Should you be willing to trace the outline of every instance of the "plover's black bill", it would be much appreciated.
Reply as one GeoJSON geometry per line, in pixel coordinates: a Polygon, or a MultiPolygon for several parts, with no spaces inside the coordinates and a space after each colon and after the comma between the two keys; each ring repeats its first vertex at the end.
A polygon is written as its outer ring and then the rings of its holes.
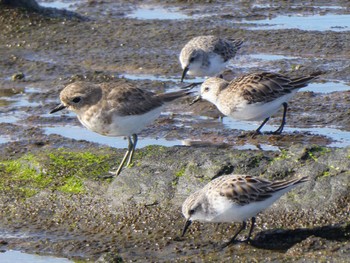
{"type": "Polygon", "coordinates": [[[50,114],[57,112],[66,108],[66,106],[62,104],[60,104],[54,108],[50,111],[50,114]]]}

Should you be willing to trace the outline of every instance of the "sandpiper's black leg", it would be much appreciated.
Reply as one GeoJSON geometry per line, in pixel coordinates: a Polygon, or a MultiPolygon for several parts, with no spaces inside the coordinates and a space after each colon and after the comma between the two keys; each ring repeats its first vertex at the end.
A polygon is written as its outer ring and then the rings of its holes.
{"type": "Polygon", "coordinates": [[[137,134],[132,134],[132,145],[133,145],[130,153],[128,161],[126,165],[127,166],[129,166],[131,164],[133,157],[135,149],[137,144],[138,138],[137,134]]]}
{"type": "Polygon", "coordinates": [[[252,217],[251,220],[251,225],[247,239],[246,238],[245,242],[250,242],[251,240],[250,238],[254,228],[255,224],[255,217],[252,217]]]}
{"type": "Polygon", "coordinates": [[[262,129],[262,128],[267,122],[270,118],[271,117],[267,117],[258,128],[255,132],[255,135],[261,134],[260,130],[262,129]]]}
{"type": "Polygon", "coordinates": [[[285,101],[282,105],[283,105],[283,109],[284,108],[282,121],[280,126],[277,130],[272,133],[274,134],[281,134],[283,130],[284,126],[286,123],[286,116],[288,105],[285,101]]]}
{"type": "Polygon", "coordinates": [[[247,222],[243,221],[241,226],[236,232],[229,242],[226,243],[221,247],[224,248],[234,243],[235,240],[239,233],[246,228],[246,223],[247,222]]]}

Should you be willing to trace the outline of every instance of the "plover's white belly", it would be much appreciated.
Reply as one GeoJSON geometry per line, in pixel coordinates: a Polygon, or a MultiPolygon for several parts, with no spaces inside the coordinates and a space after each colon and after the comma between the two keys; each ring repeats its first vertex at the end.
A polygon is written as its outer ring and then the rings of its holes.
{"type": "Polygon", "coordinates": [[[157,108],[143,114],[135,115],[127,115],[125,116],[113,115],[110,123],[110,120],[107,124],[102,116],[103,112],[100,112],[88,121],[82,118],[78,118],[84,126],[93,131],[100,134],[107,136],[128,136],[139,133],[143,128],[153,122],[161,113],[162,107],[157,108]]]}
{"type": "Polygon", "coordinates": [[[243,103],[233,111],[224,113],[224,109],[222,112],[227,115],[235,119],[249,121],[259,121],[271,116],[277,112],[281,108],[283,103],[289,101],[293,96],[296,93],[294,92],[283,96],[279,98],[272,101],[266,103],[262,102],[249,104],[243,103]]]}

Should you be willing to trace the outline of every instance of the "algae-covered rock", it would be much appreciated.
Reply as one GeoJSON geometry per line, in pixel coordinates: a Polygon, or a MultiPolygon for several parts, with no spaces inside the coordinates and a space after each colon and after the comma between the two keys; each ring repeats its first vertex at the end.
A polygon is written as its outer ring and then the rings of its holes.
{"type": "Polygon", "coordinates": [[[182,261],[211,261],[218,262],[243,259],[247,261],[263,261],[267,258],[273,258],[278,261],[295,259],[328,260],[331,256],[341,262],[349,251],[350,224],[349,220],[350,148],[336,149],[313,146],[304,147],[300,145],[281,152],[267,152],[208,147],[165,147],[155,146],[138,149],[132,167],[125,168],[119,176],[109,180],[102,178],[120,157],[124,152],[120,150],[114,152],[106,148],[91,148],[87,151],[51,150],[24,155],[17,160],[6,160],[1,162],[2,185],[0,215],[2,219],[0,227],[7,230],[33,233],[40,232],[55,237],[51,240],[26,237],[18,240],[4,239],[8,248],[34,249],[38,251],[51,251],[62,256],[71,256],[79,253],[92,260],[108,258],[115,260],[182,261]],[[181,204],[188,195],[200,188],[213,178],[228,173],[245,173],[264,177],[273,180],[308,175],[311,181],[294,189],[257,217],[257,224],[251,245],[236,244],[224,250],[216,249],[231,237],[236,229],[236,224],[203,224],[195,222],[183,239],[179,237],[184,221],[181,211],[181,204]],[[22,194],[23,183],[15,178],[27,175],[26,189],[31,194],[22,194]],[[80,183],[77,187],[72,178],[79,179],[80,183]],[[328,248],[320,255],[323,247],[328,248]]]}

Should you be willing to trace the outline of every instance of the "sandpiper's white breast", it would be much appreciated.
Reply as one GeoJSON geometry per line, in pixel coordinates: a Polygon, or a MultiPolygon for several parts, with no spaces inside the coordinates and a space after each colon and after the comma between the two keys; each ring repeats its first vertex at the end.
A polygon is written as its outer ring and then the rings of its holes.
{"type": "Polygon", "coordinates": [[[209,56],[209,62],[208,64],[196,63],[195,62],[190,64],[188,73],[187,74],[194,76],[206,77],[210,77],[215,75],[219,73],[225,68],[226,64],[221,56],[215,53],[211,53],[209,56]]]}
{"type": "MultiPolygon", "coordinates": [[[[249,121],[258,121],[263,120],[271,116],[277,112],[281,107],[284,102],[288,102],[294,95],[297,91],[296,89],[290,93],[280,97],[274,100],[267,102],[248,103],[248,101],[242,101],[236,105],[232,104],[230,107],[229,102],[225,103],[219,100],[216,104],[218,108],[222,113],[235,119],[249,121]]],[[[222,99],[229,101],[229,97],[223,97],[222,99]]]]}

